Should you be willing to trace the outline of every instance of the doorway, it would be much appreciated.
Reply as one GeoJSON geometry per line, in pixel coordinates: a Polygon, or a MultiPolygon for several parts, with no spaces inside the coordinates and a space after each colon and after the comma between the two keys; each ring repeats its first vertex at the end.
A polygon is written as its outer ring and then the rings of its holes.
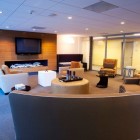
{"type": "Polygon", "coordinates": [[[133,50],[133,46],[134,42],[125,42],[124,55],[124,67],[128,66],[132,66],[133,50]]]}

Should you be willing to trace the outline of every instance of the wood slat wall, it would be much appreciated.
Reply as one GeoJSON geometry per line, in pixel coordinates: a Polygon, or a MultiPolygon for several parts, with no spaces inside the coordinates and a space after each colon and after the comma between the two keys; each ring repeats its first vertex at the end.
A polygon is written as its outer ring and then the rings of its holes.
{"type": "Polygon", "coordinates": [[[56,34],[40,33],[26,32],[20,31],[16,31],[0,30],[0,67],[5,61],[24,60],[28,60],[47,59],[48,61],[48,69],[55,70],[56,70],[57,48],[57,38],[56,34]],[[16,55],[15,50],[15,37],[19,37],[34,38],[38,38],[42,39],[42,53],[37,55],[16,55]]]}

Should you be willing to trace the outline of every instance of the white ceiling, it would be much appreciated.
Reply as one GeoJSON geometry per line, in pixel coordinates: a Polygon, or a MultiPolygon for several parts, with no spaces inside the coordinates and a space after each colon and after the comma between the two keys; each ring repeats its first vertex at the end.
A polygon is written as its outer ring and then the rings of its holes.
{"type": "Polygon", "coordinates": [[[0,29],[16,30],[23,31],[41,32],[48,33],[56,33],[53,31],[57,31],[57,34],[71,34],[93,36],[98,36],[106,34],[120,34],[121,29],[125,33],[140,32],[140,0],[103,0],[119,7],[117,8],[100,13],[98,13],[84,9],[86,7],[93,4],[102,1],[100,0],[0,0],[0,10],[3,12],[0,16],[0,29]],[[35,31],[31,30],[35,26],[39,27],[43,27],[46,29],[39,29],[35,31]],[[68,15],[74,17],[70,20],[67,19],[68,15]],[[124,20],[125,24],[123,26],[119,23],[124,20]],[[55,14],[55,16],[51,16],[49,15],[55,14]],[[86,27],[89,30],[85,30],[86,27]]]}

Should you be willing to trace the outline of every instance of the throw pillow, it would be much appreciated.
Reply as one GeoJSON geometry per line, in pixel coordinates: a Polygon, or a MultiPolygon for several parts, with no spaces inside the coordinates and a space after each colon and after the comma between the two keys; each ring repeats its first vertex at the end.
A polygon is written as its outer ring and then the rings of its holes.
{"type": "Polygon", "coordinates": [[[114,67],[114,63],[104,63],[103,67],[105,68],[109,68],[113,69],[114,67]]]}
{"type": "Polygon", "coordinates": [[[120,85],[119,89],[119,93],[125,93],[126,91],[125,87],[122,85],[120,85]]]}
{"type": "Polygon", "coordinates": [[[80,66],[79,62],[75,61],[71,61],[71,68],[80,68],[80,66]]]}

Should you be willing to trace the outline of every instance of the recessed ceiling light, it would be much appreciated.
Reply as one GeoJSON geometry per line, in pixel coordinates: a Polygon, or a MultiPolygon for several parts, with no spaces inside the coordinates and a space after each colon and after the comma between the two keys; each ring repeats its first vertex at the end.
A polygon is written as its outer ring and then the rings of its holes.
{"type": "Polygon", "coordinates": [[[86,28],[85,28],[86,31],[90,29],[86,28]]]}
{"type": "Polygon", "coordinates": [[[119,32],[123,33],[125,31],[122,30],[119,32]]]}
{"type": "Polygon", "coordinates": [[[36,31],[36,29],[34,28],[31,29],[34,31],[36,31]]]}
{"type": "Polygon", "coordinates": [[[9,29],[9,26],[4,27],[7,29],[9,29]]]}
{"type": "Polygon", "coordinates": [[[119,24],[124,25],[126,23],[123,21],[119,24]]]}
{"type": "Polygon", "coordinates": [[[72,16],[69,16],[68,19],[72,19],[72,16]]]}
{"type": "Polygon", "coordinates": [[[2,14],[2,11],[0,11],[0,14],[2,14]]]}

